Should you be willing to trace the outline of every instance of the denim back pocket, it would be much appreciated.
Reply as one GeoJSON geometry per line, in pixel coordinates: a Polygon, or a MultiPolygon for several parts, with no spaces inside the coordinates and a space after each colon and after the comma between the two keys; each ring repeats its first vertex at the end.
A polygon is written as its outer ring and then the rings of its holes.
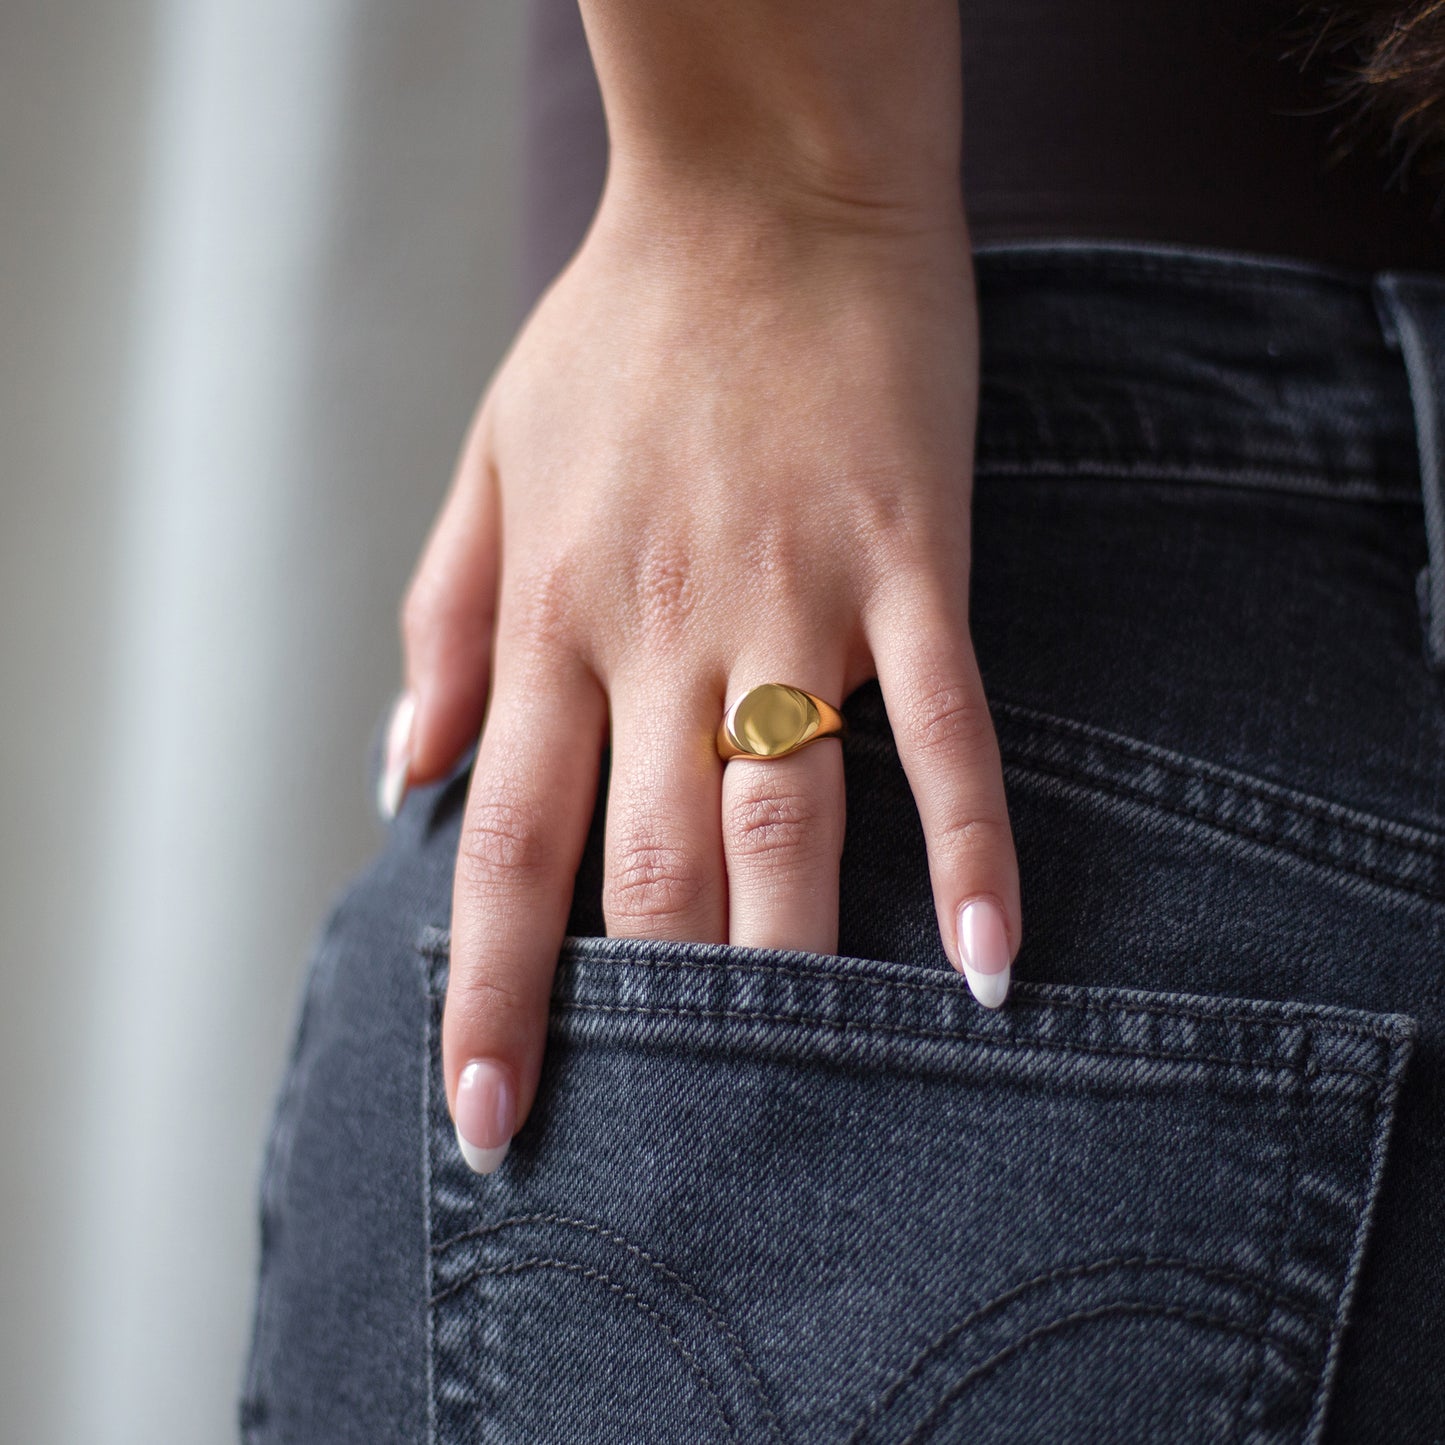
{"type": "Polygon", "coordinates": [[[571,937],[560,960],[543,1084],[531,1116],[497,1175],[474,1177],[458,1156],[438,1063],[449,938],[431,927],[417,943],[431,994],[427,1111],[431,1400],[433,1441],[1035,1442],[1068,1440],[1293,1442],[1318,1439],[1414,1025],[1408,1019],[1325,1007],[1020,983],[1001,1012],[982,1012],[951,972],[880,962],[719,946],[571,937]]]}

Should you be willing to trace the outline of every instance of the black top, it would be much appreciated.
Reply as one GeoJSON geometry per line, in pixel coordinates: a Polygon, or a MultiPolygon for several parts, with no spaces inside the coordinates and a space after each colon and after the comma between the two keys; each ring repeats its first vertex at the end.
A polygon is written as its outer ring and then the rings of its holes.
{"type": "Polygon", "coordinates": [[[965,89],[964,190],[974,239],[1072,236],[1151,239],[1301,257],[1371,269],[1410,266],[1445,270],[1445,213],[1431,219],[1441,188],[1418,177],[1392,182],[1395,166],[1371,137],[1333,165],[1331,133],[1342,117],[1322,68],[1283,58],[1287,42],[1281,31],[1299,12],[1295,0],[1093,0],[962,0],[965,89]]]}

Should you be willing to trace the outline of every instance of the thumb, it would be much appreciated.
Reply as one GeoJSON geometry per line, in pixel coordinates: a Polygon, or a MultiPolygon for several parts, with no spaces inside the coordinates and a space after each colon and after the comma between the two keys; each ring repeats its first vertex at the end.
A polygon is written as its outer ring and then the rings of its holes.
{"type": "Polygon", "coordinates": [[[378,802],[383,817],[393,817],[408,787],[441,778],[480,734],[489,688],[497,587],[499,531],[497,489],[479,425],[468,442],[451,489],[428,538],[402,604],[401,625],[406,685],[392,712],[378,802]]]}

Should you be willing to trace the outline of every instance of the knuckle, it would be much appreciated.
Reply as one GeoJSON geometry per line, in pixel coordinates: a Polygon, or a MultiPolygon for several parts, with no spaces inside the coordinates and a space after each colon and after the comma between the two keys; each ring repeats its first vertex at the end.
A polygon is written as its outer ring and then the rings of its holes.
{"type": "Polygon", "coordinates": [[[926,687],[910,707],[907,721],[919,752],[926,757],[944,754],[956,765],[960,758],[966,763],[979,762],[989,756],[993,746],[992,720],[982,692],[962,683],[936,682],[926,687]]]}
{"type": "Polygon", "coordinates": [[[549,873],[551,853],[540,821],[531,809],[503,801],[474,803],[469,810],[463,828],[458,857],[463,882],[473,888],[486,890],[524,884],[549,873]]]}
{"type": "Polygon", "coordinates": [[[456,982],[449,991],[448,1005],[459,1010],[466,1027],[473,1029],[486,1028],[500,1019],[514,1019],[527,1010],[529,1002],[511,982],[479,967],[459,972],[456,982]]]}
{"type": "Polygon", "coordinates": [[[408,648],[414,651],[447,625],[449,609],[443,586],[430,570],[424,568],[415,575],[405,592],[400,610],[400,626],[402,637],[408,648]]]}
{"type": "Polygon", "coordinates": [[[648,923],[661,922],[687,915],[694,910],[706,893],[707,882],[702,870],[684,849],[652,841],[632,840],[619,849],[615,865],[609,868],[604,891],[604,913],[609,921],[648,923]]]}
{"type": "Polygon", "coordinates": [[[570,635],[577,614],[576,592],[579,569],[574,560],[565,556],[557,556],[537,565],[512,585],[508,601],[511,614],[511,630],[527,644],[540,651],[561,645],[570,635]]]}
{"type": "Polygon", "coordinates": [[[729,854],[738,859],[776,863],[799,859],[820,851],[821,835],[819,809],[813,801],[796,791],[785,791],[766,794],[749,794],[733,800],[728,807],[725,823],[729,854]]]}
{"type": "Polygon", "coordinates": [[[462,588],[454,587],[445,574],[425,567],[410,583],[400,609],[403,643],[413,656],[437,658],[439,649],[464,649],[468,656],[490,645],[493,608],[485,604],[479,604],[462,588]]]}
{"type": "Polygon", "coordinates": [[[640,632],[645,636],[665,640],[685,631],[698,603],[693,560],[689,548],[683,544],[654,540],[644,547],[634,566],[633,584],[637,602],[635,613],[640,632]]]}
{"type": "Polygon", "coordinates": [[[428,579],[414,584],[406,595],[401,608],[401,635],[407,654],[415,665],[441,671],[448,665],[455,667],[465,658],[465,664],[485,666],[491,648],[493,613],[468,606],[441,582],[428,579]]]}
{"type": "Polygon", "coordinates": [[[974,860],[991,860],[1012,854],[1013,845],[1012,833],[1008,819],[985,816],[973,816],[946,821],[938,830],[934,843],[957,865],[965,865],[974,860]]]}
{"type": "Polygon", "coordinates": [[[891,477],[886,484],[868,490],[851,500],[850,522],[853,533],[863,545],[862,551],[881,554],[891,569],[912,569],[933,545],[938,523],[918,498],[931,495],[934,489],[901,486],[891,477]]]}
{"type": "Polygon", "coordinates": [[[880,484],[850,499],[849,522],[858,557],[868,565],[864,583],[872,590],[886,590],[896,596],[905,593],[923,597],[938,593],[966,596],[966,571],[958,560],[967,557],[969,534],[967,508],[959,512],[947,499],[941,508],[938,500],[968,495],[950,480],[940,487],[938,475],[921,473],[916,476],[891,474],[880,477],[880,484]]]}
{"type": "Polygon", "coordinates": [[[806,616],[817,585],[818,539],[801,532],[795,525],[775,519],[761,518],[754,525],[752,532],[740,546],[740,562],[755,594],[766,598],[769,609],[778,617],[806,616]]]}

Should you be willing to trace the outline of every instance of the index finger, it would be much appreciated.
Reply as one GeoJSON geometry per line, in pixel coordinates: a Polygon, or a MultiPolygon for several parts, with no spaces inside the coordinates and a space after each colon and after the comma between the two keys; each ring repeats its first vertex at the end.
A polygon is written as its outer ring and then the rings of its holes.
{"type": "Polygon", "coordinates": [[[451,932],[451,962],[442,1032],[443,1067],[448,1099],[464,1158],[477,1173],[489,1173],[501,1163],[512,1137],[530,1110],[542,1064],[551,984],[596,796],[607,707],[599,684],[579,659],[512,664],[499,653],[496,690],[469,786],[454,883],[451,932]]]}

